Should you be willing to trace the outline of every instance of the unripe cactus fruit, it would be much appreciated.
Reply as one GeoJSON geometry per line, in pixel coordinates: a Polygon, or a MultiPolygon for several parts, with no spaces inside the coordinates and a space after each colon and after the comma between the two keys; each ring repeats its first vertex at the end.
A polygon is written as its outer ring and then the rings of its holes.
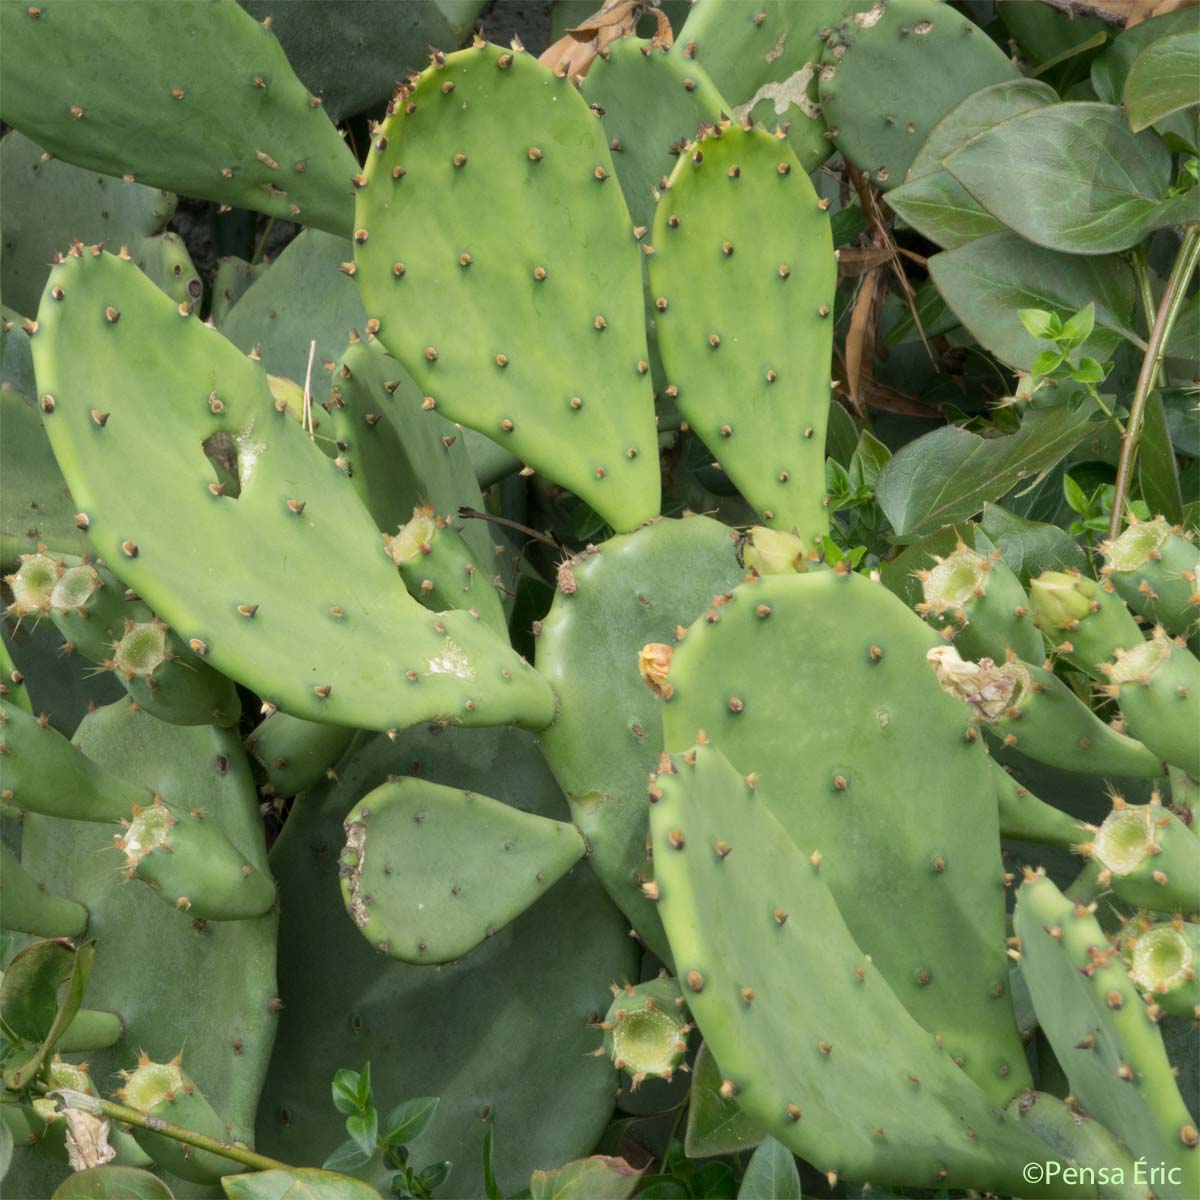
{"type": "Polygon", "coordinates": [[[628,1072],[634,1091],[647,1078],[671,1079],[676,1070],[686,1070],[687,1035],[694,1028],[687,1020],[682,993],[677,982],[663,973],[659,978],[638,985],[612,986],[614,998],[600,1027],[604,1032],[603,1052],[607,1053],[617,1068],[628,1072]]]}
{"type": "Polygon", "coordinates": [[[1200,587],[1197,580],[1200,551],[1192,540],[1160,516],[1151,521],[1133,523],[1118,538],[1102,545],[1107,562],[1102,571],[1130,607],[1141,615],[1160,624],[1171,634],[1187,636],[1200,620],[1200,587]]]}
{"type": "MultiPolygon", "coordinates": [[[[179,1055],[164,1063],[156,1063],[143,1053],[134,1072],[123,1072],[124,1083],[116,1094],[123,1103],[147,1116],[181,1126],[219,1140],[227,1139],[226,1128],[218,1115],[181,1067],[179,1055]]],[[[198,1183],[213,1183],[222,1177],[243,1169],[231,1160],[135,1125],[133,1135],[140,1146],[156,1163],[183,1179],[198,1183]]]]}
{"type": "Polygon", "coordinates": [[[748,531],[748,539],[742,547],[742,560],[747,568],[759,575],[780,574],[790,574],[807,569],[805,544],[794,534],[757,525],[748,531]]]}
{"type": "Polygon", "coordinates": [[[21,556],[20,566],[16,572],[5,577],[5,581],[12,590],[13,600],[7,611],[15,617],[46,613],[51,608],[51,596],[62,569],[57,560],[39,551],[35,554],[21,556]]]}
{"type": "Polygon", "coordinates": [[[960,542],[952,554],[938,561],[932,570],[919,572],[924,598],[918,610],[948,638],[956,641],[964,656],[975,660],[986,656],[1000,662],[1010,649],[1019,659],[1040,664],[1043,657],[1043,641],[1031,618],[1028,599],[1015,573],[1003,562],[997,550],[988,556],[980,555],[960,542]]]}
{"type": "Polygon", "coordinates": [[[1131,979],[1155,1003],[1171,1015],[1200,1018],[1200,982],[1197,975],[1197,966],[1200,962],[1200,925],[1176,917],[1172,922],[1156,924],[1133,937],[1127,937],[1124,943],[1131,979]]]}
{"type": "Polygon", "coordinates": [[[1078,573],[1046,571],[1030,583],[1030,595],[1036,623],[1055,645],[1054,650],[1094,678],[1101,678],[1100,663],[1110,660],[1118,650],[1139,646],[1144,638],[1137,623],[1110,584],[1101,584],[1078,573]]]}
{"type": "Polygon", "coordinates": [[[1182,910],[1193,911],[1200,908],[1200,843],[1175,814],[1162,805],[1158,793],[1153,793],[1148,805],[1129,805],[1119,796],[1114,797],[1114,807],[1101,825],[1093,828],[1093,839],[1076,847],[1085,857],[1094,858],[1101,866],[1100,882],[1129,903],[1145,906],[1159,912],[1182,910]]]}

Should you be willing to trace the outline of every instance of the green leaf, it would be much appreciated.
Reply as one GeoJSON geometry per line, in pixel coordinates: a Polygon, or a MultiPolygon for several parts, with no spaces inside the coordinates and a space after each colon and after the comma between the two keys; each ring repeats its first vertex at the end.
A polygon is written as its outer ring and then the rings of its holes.
{"type": "Polygon", "coordinates": [[[731,1167],[726,1163],[719,1161],[710,1161],[703,1164],[696,1173],[691,1186],[692,1193],[702,1200],[727,1200],[734,1195],[736,1183],[731,1167]]]}
{"type": "Polygon", "coordinates": [[[767,1137],[757,1149],[750,1161],[738,1192],[738,1200],[801,1200],[801,1188],[798,1170],[792,1153],[773,1137],[767,1137]]]}
{"type": "Polygon", "coordinates": [[[976,530],[975,547],[979,553],[987,553],[993,545],[1000,550],[1005,563],[1026,583],[1046,570],[1086,569],[1087,559],[1081,547],[1057,525],[1034,521],[1010,512],[997,504],[986,504],[983,510],[982,520],[976,530]],[[990,544],[984,545],[985,537],[990,544]]]}
{"type": "Polygon", "coordinates": [[[890,450],[867,430],[862,430],[848,472],[851,487],[856,491],[873,488],[879,472],[892,456],[890,450]]]}
{"type": "Polygon", "coordinates": [[[759,1144],[765,1135],[763,1129],[742,1111],[733,1098],[726,1099],[720,1095],[722,1076],[718,1065],[706,1045],[702,1044],[693,1066],[684,1148],[689,1158],[703,1158],[740,1152],[759,1144]]]}
{"type": "Polygon", "coordinates": [[[1029,408],[1017,433],[989,438],[949,425],[904,445],[881,472],[876,483],[876,499],[900,541],[914,541],[977,513],[985,503],[1001,497],[1018,481],[1049,469],[1102,422],[1095,404],[1082,396],[1075,403],[1029,408]]]}
{"type": "Polygon", "coordinates": [[[226,1176],[220,1181],[228,1200],[380,1200],[379,1194],[366,1183],[348,1176],[314,1168],[291,1168],[226,1176]]]}
{"type": "Polygon", "coordinates": [[[358,1100],[359,1078],[358,1073],[348,1069],[339,1069],[335,1074],[332,1084],[332,1101],[337,1110],[345,1115],[358,1111],[360,1106],[358,1100]]]}
{"type": "Polygon", "coordinates": [[[1064,495],[1068,504],[1074,512],[1084,515],[1088,512],[1088,503],[1087,498],[1082,489],[1070,475],[1063,475],[1063,487],[1064,495]]]}
{"type": "Polygon", "coordinates": [[[6,1122],[0,1121],[0,1183],[5,1178],[11,1165],[14,1146],[12,1133],[6,1122]]]}
{"type": "Polygon", "coordinates": [[[496,1181],[494,1167],[494,1125],[489,1120],[485,1133],[483,1152],[483,1173],[485,1193],[487,1200],[503,1200],[503,1194],[496,1181]]]}
{"type": "Polygon", "coordinates": [[[1095,302],[1089,302],[1085,307],[1075,314],[1062,326],[1061,333],[1055,338],[1061,343],[1065,343],[1065,348],[1069,350],[1077,349],[1084,344],[1091,335],[1095,325],[1095,302]]]}
{"type": "Polygon", "coordinates": [[[1105,368],[1095,359],[1086,356],[1081,358],[1078,364],[1071,373],[1071,378],[1077,382],[1097,384],[1103,381],[1106,374],[1105,368]]]}
{"type": "Polygon", "coordinates": [[[172,1200],[172,1192],[162,1180],[148,1171],[126,1166],[107,1165],[82,1170],[70,1175],[53,1194],[52,1200],[172,1200]]]}
{"type": "Polygon", "coordinates": [[[335,1171],[345,1171],[354,1170],[371,1159],[371,1153],[365,1151],[354,1138],[349,1138],[340,1144],[325,1160],[322,1165],[324,1169],[335,1171]]]}
{"type": "Polygon", "coordinates": [[[1177,203],[1164,204],[1171,181],[1171,154],[1162,139],[1152,132],[1131,133],[1121,109],[1096,103],[1064,103],[1028,111],[990,128],[946,159],[946,167],[986,210],[1025,239],[1053,250],[1081,254],[1100,254],[1132,248],[1155,227],[1188,219],[1177,203]]]}
{"type": "Polygon", "coordinates": [[[959,318],[948,307],[931,280],[927,280],[917,288],[915,296],[915,318],[912,306],[906,304],[884,337],[884,344],[890,347],[900,345],[907,341],[920,339],[920,329],[930,338],[950,331],[959,325],[959,318]]]}
{"type": "Polygon", "coordinates": [[[1135,131],[1142,130],[1175,112],[1198,103],[1198,81],[1200,77],[1200,32],[1184,32],[1159,39],[1144,49],[1135,60],[1125,81],[1123,99],[1130,127],[1135,131]]]}
{"type": "Polygon", "coordinates": [[[1062,331],[1062,326],[1057,314],[1040,309],[1020,309],[1017,314],[1021,322],[1029,333],[1035,338],[1052,341],[1056,340],[1062,331]]]}
{"type": "Polygon", "coordinates": [[[1157,391],[1150,393],[1144,413],[1138,461],[1138,479],[1141,493],[1152,513],[1164,515],[1168,522],[1173,524],[1181,521],[1183,516],[1183,498],[1175,454],[1172,446],[1166,413],[1161,395],[1157,391]]]}
{"type": "Polygon", "coordinates": [[[533,1172],[530,1184],[531,1200],[626,1200],[634,1194],[641,1174],[621,1158],[596,1155],[569,1163],[554,1170],[533,1172]]]}
{"type": "Polygon", "coordinates": [[[1137,344],[1141,342],[1132,325],[1137,286],[1129,264],[1117,255],[1082,257],[1045,251],[1010,233],[1000,233],[930,258],[929,271],[940,293],[978,342],[993,354],[1017,370],[1029,370],[1042,347],[1041,340],[1026,331],[1016,313],[1026,308],[1075,312],[1090,302],[1095,302],[1095,327],[1082,349],[1103,362],[1110,357],[1123,338],[1137,344]]]}
{"type": "Polygon", "coordinates": [[[364,1064],[363,1070],[359,1074],[358,1078],[357,1093],[360,1109],[364,1109],[371,1103],[372,1093],[370,1078],[370,1065],[369,1061],[364,1064]]]}
{"type": "Polygon", "coordinates": [[[0,1013],[7,1024],[28,1041],[37,1041],[37,1030],[46,1028],[37,1051],[19,1067],[7,1073],[7,1085],[14,1090],[24,1087],[35,1075],[80,1008],[90,975],[95,954],[95,941],[89,941],[75,949],[61,941],[36,942],[12,960],[0,988],[0,1013]],[[47,1012],[51,1013],[48,1029],[43,1026],[47,1012]]]}
{"type": "Polygon", "coordinates": [[[383,1141],[389,1146],[410,1143],[422,1134],[432,1120],[439,1103],[439,1097],[421,1097],[408,1100],[395,1107],[388,1115],[384,1125],[383,1141]]]}
{"type": "Polygon", "coordinates": [[[430,1193],[444,1182],[451,1172],[451,1164],[448,1160],[429,1164],[418,1174],[418,1181],[425,1190],[430,1193]]]}
{"type": "Polygon", "coordinates": [[[1057,351],[1047,350],[1039,353],[1035,358],[1032,365],[1032,373],[1037,376],[1043,376],[1050,375],[1063,362],[1063,355],[1057,351]]]}
{"type": "Polygon", "coordinates": [[[368,1156],[375,1151],[378,1129],[378,1119],[376,1111],[372,1108],[363,1114],[358,1114],[348,1117],[346,1121],[346,1130],[350,1137],[368,1156]]]}

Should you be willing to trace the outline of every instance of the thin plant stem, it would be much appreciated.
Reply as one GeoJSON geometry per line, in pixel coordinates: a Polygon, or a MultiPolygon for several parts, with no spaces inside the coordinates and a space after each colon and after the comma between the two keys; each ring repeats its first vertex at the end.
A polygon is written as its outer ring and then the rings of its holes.
{"type": "Polygon", "coordinates": [[[1200,223],[1186,225],[1183,240],[1158,307],[1137,381],[1124,436],[1121,443],[1109,530],[1110,539],[1119,536],[1124,520],[1124,508],[1147,401],[1152,390],[1176,319],[1184,301],[1187,287],[1200,256],[1200,223]]]}
{"type": "Polygon", "coordinates": [[[251,266],[255,265],[263,254],[267,240],[277,219],[273,216],[269,218],[250,261],[251,266]]]}

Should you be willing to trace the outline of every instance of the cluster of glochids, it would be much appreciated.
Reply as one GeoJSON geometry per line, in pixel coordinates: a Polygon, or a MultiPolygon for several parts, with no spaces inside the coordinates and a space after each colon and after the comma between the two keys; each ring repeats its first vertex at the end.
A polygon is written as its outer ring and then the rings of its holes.
{"type": "Polygon", "coordinates": [[[613,999],[605,1017],[595,1026],[604,1033],[603,1044],[594,1052],[598,1056],[609,1056],[617,1070],[628,1073],[632,1090],[636,1090],[648,1078],[671,1080],[677,1071],[687,1071],[688,1034],[696,1027],[687,1019],[686,1002],[677,981],[662,971],[656,979],[634,985],[627,983],[610,985],[613,999]]]}

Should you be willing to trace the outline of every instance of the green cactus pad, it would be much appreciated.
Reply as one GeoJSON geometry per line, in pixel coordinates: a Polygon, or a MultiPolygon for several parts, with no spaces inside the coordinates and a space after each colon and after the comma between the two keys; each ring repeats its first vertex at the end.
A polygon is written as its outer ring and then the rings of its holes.
{"type": "Polygon", "coordinates": [[[767,525],[796,532],[809,547],[828,531],[823,460],[830,391],[827,367],[831,354],[833,296],[836,268],[828,219],[789,145],[763,132],[725,124],[684,150],[656,209],[649,276],[660,354],[677,407],[767,525]]]}
{"type": "Polygon", "coordinates": [[[382,785],[366,795],[347,816],[344,824],[346,843],[339,860],[342,896],[352,920],[369,943],[395,958],[412,963],[444,963],[462,957],[530,907],[586,853],[586,844],[574,825],[523,812],[488,797],[409,778],[382,785]]]}
{"type": "Polygon", "coordinates": [[[468,613],[429,614],[406,595],[350,482],[273,399],[264,373],[215,332],[181,315],[133,265],[111,256],[86,250],[60,265],[45,299],[34,350],[53,444],[89,526],[89,540],[106,561],[202,658],[295,716],[358,727],[397,728],[425,719],[546,725],[554,709],[548,686],[468,613]],[[160,403],[164,386],[172,388],[172,405],[160,403]]]}
{"type": "Polygon", "coordinates": [[[659,978],[636,985],[612,986],[613,1000],[600,1027],[604,1033],[603,1051],[612,1059],[615,1066],[630,1076],[633,1091],[647,1078],[671,1079],[684,1062],[687,1049],[687,1037],[692,1028],[687,1019],[684,999],[678,982],[662,973],[659,978]]]}
{"type": "MultiPolygon", "coordinates": [[[[776,798],[775,815],[805,852],[820,851],[822,873],[853,935],[905,1007],[988,1094],[1002,1103],[1029,1081],[1008,991],[995,770],[968,710],[941,690],[924,657],[937,638],[894,594],[861,576],[822,570],[804,575],[769,576],[736,589],[727,603],[695,622],[675,651],[664,688],[663,724],[667,751],[679,751],[707,732],[739,771],[760,773],[776,798]],[[879,904],[879,888],[897,886],[903,880],[904,924],[898,928],[891,906],[879,904]]],[[[656,843],[656,873],[664,853],[656,843]]]]}
{"type": "MultiPolygon", "coordinates": [[[[357,799],[397,775],[493,792],[499,799],[555,820],[566,816],[561,796],[532,739],[518,730],[431,729],[406,730],[396,739],[362,737],[340,768],[338,782],[316,789],[293,809],[271,856],[281,889],[280,992],[282,1003],[277,1051],[260,1110],[258,1149],[292,1164],[316,1165],[345,1138],[344,1119],[328,1104],[329,1080],[338,1068],[370,1060],[376,1097],[440,1095],[438,1112],[413,1151],[423,1161],[453,1161],[452,1195],[483,1196],[483,1143],[489,1124],[493,1126],[497,1183],[507,1196],[527,1185],[531,1169],[590,1153],[610,1118],[617,1075],[605,1057],[591,1057],[599,1038],[590,1026],[606,1008],[609,982],[637,972],[638,952],[625,923],[582,863],[555,887],[554,895],[523,914],[459,962],[436,968],[398,963],[372,949],[347,917],[340,898],[338,855],[346,813],[357,799]],[[313,971],[314,958],[337,969],[313,971]]],[[[380,1168],[367,1181],[386,1191],[380,1168]]]]}
{"type": "Polygon", "coordinates": [[[819,92],[825,120],[838,150],[884,192],[902,183],[918,151],[937,123],[966,97],[987,86],[1019,78],[1019,74],[1002,50],[977,26],[959,12],[936,0],[884,0],[842,22],[827,39],[819,75],[819,92]]]}
{"type": "Polygon", "coordinates": [[[559,589],[536,639],[536,666],[555,688],[560,705],[555,723],[539,736],[543,751],[570,803],[572,817],[590,843],[590,864],[641,937],[666,962],[669,951],[655,908],[642,895],[641,884],[652,875],[647,856],[648,827],[644,799],[645,780],[664,748],[657,702],[638,674],[638,652],[645,643],[671,643],[677,634],[743,578],[729,529],[704,516],[654,522],[630,535],[613,538],[588,553],[568,561],[559,572],[559,589]]]}
{"type": "Polygon", "coordinates": [[[994,773],[1000,832],[1003,837],[1044,845],[1072,848],[1078,844],[1082,831],[1078,822],[1066,813],[1047,804],[1034,795],[1003,769],[994,773]]]}
{"type": "Polygon", "coordinates": [[[265,775],[264,794],[282,797],[292,796],[304,791],[325,779],[353,741],[355,731],[346,727],[329,725],[306,721],[277,711],[255,728],[244,744],[265,775]]]}
{"type": "Polygon", "coordinates": [[[183,240],[177,233],[167,232],[155,237],[145,238],[130,246],[130,253],[138,268],[157,284],[176,304],[188,306],[197,316],[205,288],[183,240]]]}
{"type": "Polygon", "coordinates": [[[1112,659],[1117,651],[1139,648],[1144,640],[1140,628],[1111,583],[1099,583],[1076,572],[1045,571],[1030,582],[1029,592],[1036,624],[1050,640],[1054,653],[1060,655],[1095,679],[1104,680],[1101,664],[1112,659]]]}
{"type": "Polygon", "coordinates": [[[347,234],[352,223],[354,158],[327,117],[295,76],[275,36],[256,22],[233,0],[185,0],[165,6],[154,0],[125,0],[120,4],[79,5],[50,0],[9,15],[0,66],[6,80],[1,114],[4,120],[66,161],[109,175],[134,177],[138,182],[347,234]]]}
{"type": "Polygon", "coordinates": [[[677,37],[678,53],[704,67],[733,108],[725,110],[738,120],[747,119],[772,127],[782,124],[805,172],[813,172],[829,155],[832,148],[818,102],[818,77],[825,38],[831,28],[851,13],[868,9],[872,0],[762,0],[752,5],[731,5],[723,0],[695,0],[677,37]]]}
{"type": "Polygon", "coordinates": [[[571,84],[523,53],[484,45],[445,56],[396,97],[370,157],[356,212],[356,280],[383,345],[400,359],[437,411],[483,433],[586,501],[617,530],[629,529],[659,512],[659,474],[642,304],[640,254],[601,125],[571,84]]]}
{"type": "Polygon", "coordinates": [[[961,543],[952,554],[938,560],[932,570],[919,572],[924,598],[918,609],[960,649],[964,657],[976,660],[987,656],[1000,663],[1010,651],[1025,662],[1040,663],[1045,655],[1042,635],[1033,623],[1028,599],[1018,577],[1003,561],[998,550],[984,557],[961,543]]]}
{"type": "Polygon", "coordinates": [[[1125,650],[1118,649],[1114,661],[1100,664],[1101,676],[1108,679],[1107,692],[1117,702],[1130,733],[1149,747],[1151,751],[1172,766],[1180,768],[1194,778],[1200,778],[1200,662],[1179,639],[1172,639],[1157,629],[1150,637],[1125,650]]]}
{"type": "Polygon", "coordinates": [[[1117,796],[1112,811],[1098,828],[1093,828],[1091,840],[1079,848],[1089,857],[1094,859],[1101,869],[1100,882],[1128,903],[1160,912],[1200,911],[1200,842],[1170,809],[1163,806],[1158,794],[1154,792],[1148,805],[1129,805],[1117,796]]]}
{"type": "Polygon", "coordinates": [[[1088,908],[1070,903],[1041,872],[1030,872],[1018,893],[1013,925],[1021,943],[1021,969],[1030,990],[1039,1022],[1068,1078],[1071,1093],[1086,1112],[1119,1135],[1135,1156],[1177,1171],[1176,1180],[1162,1179],[1152,1189],[1161,1200],[1183,1200],[1200,1192],[1200,1157],[1197,1132],[1174,1079],[1159,1030],[1142,1003],[1119,958],[1088,908]]]}
{"type": "Polygon", "coordinates": [[[1177,918],[1172,921],[1156,924],[1123,939],[1132,982],[1165,1011],[1176,1016],[1196,1018],[1200,1013],[1200,925],[1177,918]]]}
{"type": "Polygon", "coordinates": [[[635,224],[649,227],[653,217],[655,196],[685,144],[695,138],[701,123],[715,124],[729,108],[703,68],[660,40],[626,37],[614,41],[590,67],[581,87],[584,98],[601,117],[621,187],[635,224]]]}
{"type": "MultiPolygon", "coordinates": [[[[160,1064],[143,1055],[133,1071],[126,1073],[123,1084],[117,1093],[118,1099],[146,1116],[177,1125],[219,1140],[225,1140],[227,1133],[223,1122],[204,1096],[180,1066],[178,1057],[160,1064]]],[[[244,1168],[224,1157],[189,1145],[139,1126],[131,1126],[134,1138],[153,1161],[180,1178],[197,1183],[213,1183],[244,1168]]]]}
{"type": "Polygon", "coordinates": [[[764,780],[761,791],[730,765],[715,745],[701,744],[665,763],[650,791],[660,911],[670,938],[685,997],[741,1108],[775,1137],[819,1169],[850,1177],[911,1186],[970,1187],[1032,1195],[1018,1177],[1019,1164],[1047,1156],[1047,1147],[1017,1129],[904,1009],[873,960],[857,946],[826,881],[826,870],[809,859],[810,842],[798,846],[772,814],[764,780]]]}
{"type": "Polygon", "coordinates": [[[265,260],[251,264],[235,256],[227,256],[219,259],[213,280],[210,318],[216,328],[221,328],[234,307],[254,282],[264,274],[270,264],[265,260]]]}
{"type": "Polygon", "coordinates": [[[0,843],[0,927],[43,937],[78,937],[84,935],[88,922],[88,911],[84,905],[53,892],[21,865],[20,861],[6,843],[0,843]]]}
{"type": "MultiPolygon", "coordinates": [[[[56,552],[79,553],[83,548],[83,536],[75,523],[76,507],[54,457],[36,401],[0,384],[0,424],[5,432],[0,444],[0,472],[4,480],[5,497],[0,522],[0,567],[17,568],[21,554],[34,552],[43,545],[56,552]]],[[[27,334],[14,332],[7,336],[25,338],[27,334]]]]}
{"type": "MultiPolygon", "coordinates": [[[[71,241],[106,242],[115,250],[122,242],[134,246],[163,230],[175,211],[176,197],[160,190],[83,170],[44,152],[42,147],[14,130],[0,140],[0,240],[4,254],[0,260],[0,289],[6,304],[22,313],[35,313],[55,252],[65,253],[71,241]]],[[[6,15],[6,31],[18,12],[11,8],[6,15]]]]}
{"type": "Polygon", "coordinates": [[[1104,545],[1106,563],[1103,572],[1132,610],[1161,626],[1170,634],[1188,637],[1200,619],[1200,551],[1194,541],[1159,517],[1152,521],[1133,524],[1113,541],[1104,545]]]}
{"type": "Polygon", "coordinates": [[[984,729],[995,739],[1040,763],[1070,771],[1120,778],[1160,779],[1164,773],[1163,762],[1144,745],[1102,721],[1056,674],[1044,668],[1014,660],[998,665],[986,658],[977,663],[962,660],[953,645],[932,649],[927,657],[945,691],[967,703],[984,729]]]}
{"type": "MultiPolygon", "coordinates": [[[[85,1001],[91,1007],[120,1015],[126,1036],[111,1049],[88,1052],[92,1074],[107,1084],[119,1069],[130,1067],[141,1048],[161,1063],[183,1050],[187,1071],[222,1118],[222,1139],[249,1140],[276,1029],[275,914],[244,921],[201,922],[178,908],[150,900],[141,884],[123,879],[109,826],[28,814],[24,822],[22,853],[24,866],[59,894],[87,897],[97,954],[85,1001]],[[190,1003],[202,981],[204,1004],[190,1003]]],[[[132,712],[124,701],[97,710],[83,720],[75,738],[99,768],[135,772],[143,802],[154,789],[169,799],[202,809],[257,869],[266,871],[262,826],[250,773],[235,732],[212,727],[167,725],[142,712],[132,712]]],[[[4,1184],[17,1195],[50,1195],[66,1173],[65,1164],[46,1163],[40,1147],[20,1158],[4,1184]]]]}

